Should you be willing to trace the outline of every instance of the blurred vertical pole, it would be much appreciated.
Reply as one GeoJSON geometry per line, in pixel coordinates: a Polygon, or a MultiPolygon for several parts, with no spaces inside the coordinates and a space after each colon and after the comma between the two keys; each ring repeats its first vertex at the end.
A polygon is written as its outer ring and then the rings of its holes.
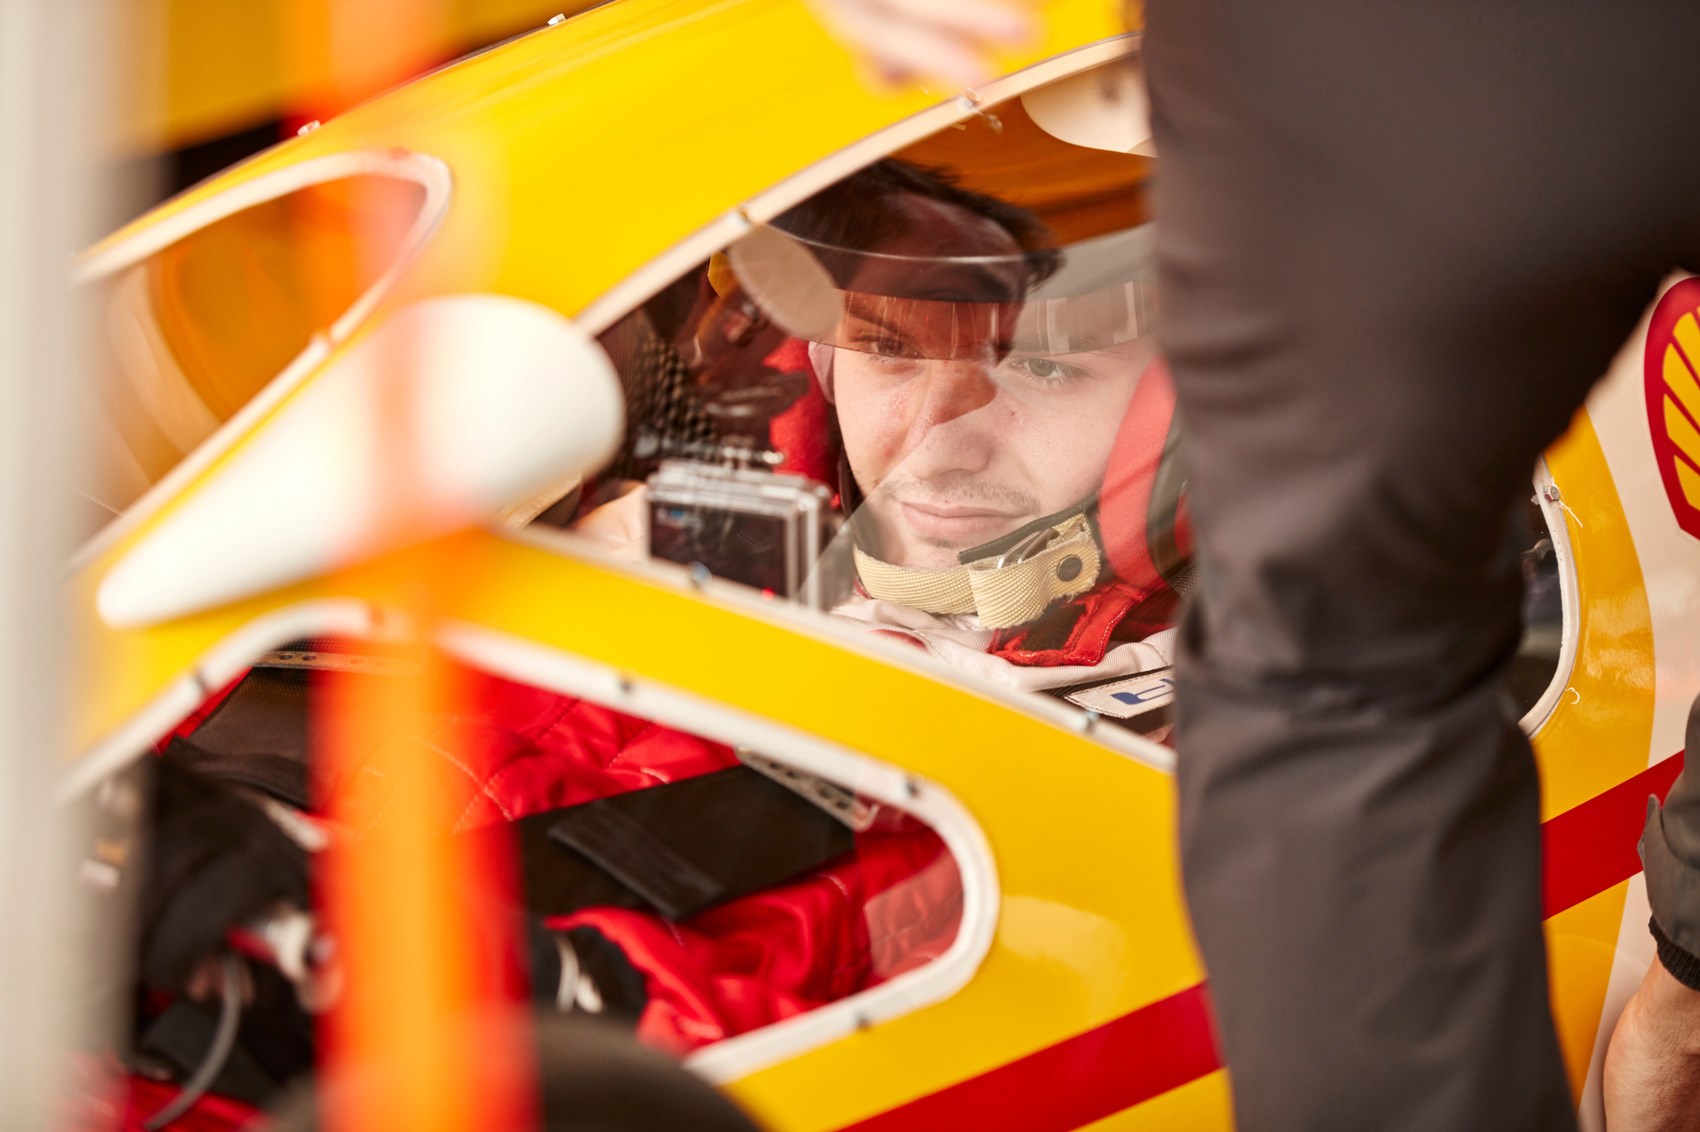
{"type": "MultiPolygon", "coordinates": [[[[446,543],[423,555],[397,557],[382,573],[382,596],[374,599],[387,621],[416,647],[418,674],[376,690],[331,676],[314,727],[339,774],[375,773],[388,790],[381,812],[368,818],[330,811],[361,834],[339,842],[327,856],[319,890],[346,976],[345,991],[321,1025],[326,1075],[356,1074],[365,1087],[345,1093],[322,1113],[330,1132],[375,1132],[396,1127],[418,1132],[515,1132],[535,1125],[529,1049],[518,1027],[485,1024],[504,1003],[501,972],[506,926],[491,870],[463,840],[446,837],[459,814],[447,785],[421,757],[425,741],[458,765],[456,728],[443,726],[465,694],[460,676],[429,644],[441,620],[441,596],[472,582],[468,568],[446,543]]],[[[435,62],[443,36],[445,0],[300,0],[289,12],[285,57],[321,84],[305,100],[310,107],[342,107],[411,77],[435,62]]],[[[365,527],[374,545],[415,543],[431,503],[419,493],[434,454],[421,450],[415,380],[420,365],[406,343],[384,359],[372,445],[385,481],[365,527]]],[[[393,233],[367,232],[372,255],[394,246],[393,233]]]]}
{"type": "Polygon", "coordinates": [[[76,463],[85,457],[73,411],[84,375],[69,280],[73,254],[90,236],[103,179],[92,168],[93,127],[105,70],[98,55],[105,25],[94,0],[0,0],[0,190],[0,901],[7,923],[0,942],[0,1128],[47,1128],[67,1064],[67,1047],[99,1019],[78,1018],[76,1004],[89,1002],[87,972],[79,976],[80,955],[66,940],[85,938],[73,921],[79,902],[72,900],[79,837],[65,808],[51,804],[61,769],[71,634],[60,587],[75,534],[71,487],[76,463]]]}

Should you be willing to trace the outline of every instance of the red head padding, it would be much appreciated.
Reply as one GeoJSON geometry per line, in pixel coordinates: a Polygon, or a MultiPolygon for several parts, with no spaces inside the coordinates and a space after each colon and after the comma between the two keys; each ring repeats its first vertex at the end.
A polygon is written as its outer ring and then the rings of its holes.
{"type": "Polygon", "coordinates": [[[762,361],[764,365],[781,372],[801,372],[811,375],[806,390],[793,404],[773,418],[769,428],[769,447],[783,455],[784,459],[775,471],[803,475],[819,483],[831,486],[837,481],[839,457],[832,406],[827,392],[823,390],[823,375],[816,372],[816,357],[805,340],[789,337],[762,361]]]}
{"type": "Polygon", "coordinates": [[[1159,358],[1149,363],[1134,392],[1109,459],[1100,498],[1099,522],[1103,544],[1112,568],[1121,579],[1141,589],[1168,587],[1184,590],[1192,542],[1185,509],[1184,486],[1176,461],[1175,393],[1167,365],[1159,358]]]}

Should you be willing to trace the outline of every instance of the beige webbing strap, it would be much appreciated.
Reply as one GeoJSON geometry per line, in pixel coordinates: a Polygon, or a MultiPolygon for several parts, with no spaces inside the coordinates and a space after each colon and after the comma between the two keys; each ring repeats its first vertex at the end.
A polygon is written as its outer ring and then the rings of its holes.
{"type": "Polygon", "coordinates": [[[857,547],[854,556],[858,576],[870,596],[939,614],[960,614],[975,612],[974,596],[965,567],[931,570],[899,567],[871,557],[857,547]]]}
{"type": "Polygon", "coordinates": [[[1096,582],[1101,566],[1101,553],[1085,516],[1076,515],[1056,528],[1056,536],[1031,557],[1001,564],[1002,558],[991,557],[948,569],[910,569],[881,561],[856,548],[853,554],[862,585],[872,598],[892,601],[936,614],[976,614],[985,628],[998,629],[1021,625],[1038,617],[1052,602],[1087,591],[1096,582]]]}

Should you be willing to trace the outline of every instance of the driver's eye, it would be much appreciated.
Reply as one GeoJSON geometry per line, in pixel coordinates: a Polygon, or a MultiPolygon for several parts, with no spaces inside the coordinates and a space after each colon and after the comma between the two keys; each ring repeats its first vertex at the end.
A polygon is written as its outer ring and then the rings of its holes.
{"type": "Polygon", "coordinates": [[[1059,385],[1082,377],[1086,372],[1079,367],[1060,362],[1051,358],[1039,356],[1016,356],[1010,358],[1007,364],[1035,383],[1048,386],[1059,385]]]}
{"type": "Polygon", "coordinates": [[[851,345],[862,352],[884,359],[912,359],[918,357],[918,351],[909,343],[901,339],[890,335],[878,333],[865,333],[852,336],[851,345]]]}

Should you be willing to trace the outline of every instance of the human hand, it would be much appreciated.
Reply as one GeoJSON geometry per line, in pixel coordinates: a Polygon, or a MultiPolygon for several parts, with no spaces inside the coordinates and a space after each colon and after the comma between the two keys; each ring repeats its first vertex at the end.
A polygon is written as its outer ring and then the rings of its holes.
{"type": "Polygon", "coordinates": [[[570,529],[573,533],[591,540],[612,559],[623,562],[643,562],[649,558],[647,495],[641,483],[632,480],[617,496],[595,508],[572,524],[570,529]]]}
{"type": "Polygon", "coordinates": [[[1679,1132],[1700,1130],[1700,992],[1682,985],[1655,958],[1642,984],[1623,1011],[1611,1038],[1604,1065],[1603,1088],[1608,1132],[1679,1132]]]}
{"type": "Polygon", "coordinates": [[[888,82],[932,78],[967,87],[979,86],[994,74],[993,53],[1013,49],[1033,41],[1039,29],[1030,3],[1019,0],[806,0],[819,19],[842,43],[856,51],[876,75],[888,82]]]}

